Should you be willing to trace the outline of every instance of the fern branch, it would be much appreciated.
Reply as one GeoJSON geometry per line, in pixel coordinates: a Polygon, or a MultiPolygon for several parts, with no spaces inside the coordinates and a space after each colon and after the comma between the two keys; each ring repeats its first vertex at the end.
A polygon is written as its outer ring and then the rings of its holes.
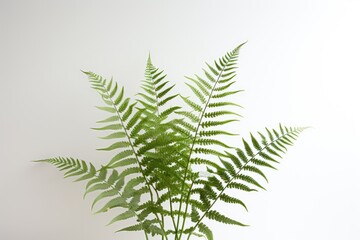
{"type": "MultiPolygon", "coordinates": [[[[271,142],[266,144],[261,148],[255,143],[254,145],[258,148],[256,153],[251,153],[252,157],[237,171],[236,175],[231,177],[231,178],[226,184],[223,188],[218,194],[217,196],[199,219],[194,226],[195,230],[199,225],[203,219],[207,215],[214,205],[221,197],[224,192],[231,184],[236,177],[239,176],[242,171],[248,164],[254,160],[256,160],[256,157],[262,153],[263,151],[276,142],[291,135],[293,133],[297,131],[301,131],[306,128],[299,128],[301,129],[297,129],[287,132],[282,132],[281,135],[279,133],[275,138],[271,139],[271,142]]],[[[188,237],[188,239],[190,238],[191,234],[191,232],[188,237]]],[[[248,225],[243,225],[246,226],[248,225]]]]}
{"type": "MultiPolygon", "coordinates": [[[[154,105],[155,111],[150,113],[149,108],[146,109],[151,117],[154,114],[155,119],[153,121],[161,127],[162,125],[166,125],[161,123],[164,118],[165,120],[167,116],[178,109],[178,107],[172,107],[160,113],[160,107],[177,96],[175,95],[166,98],[166,94],[175,86],[166,87],[168,81],[163,81],[167,75],[162,75],[163,71],[159,71],[152,63],[151,58],[149,54],[146,66],[145,75],[145,83],[143,89],[151,96],[142,95],[143,97],[151,99],[155,99],[154,105]],[[166,90],[162,90],[165,86],[166,90]]],[[[155,139],[149,143],[145,145],[143,149],[149,148],[153,142],[154,144],[155,153],[159,153],[159,138],[156,137],[156,134],[159,134],[159,131],[151,137],[155,139]]],[[[174,223],[173,209],[171,197],[169,194],[170,212],[171,212],[170,217],[174,223]]],[[[155,187],[154,190],[158,199],[160,198],[158,190],[155,187]]],[[[164,226],[164,216],[161,211],[161,217],[162,223],[164,226]]],[[[169,193],[170,194],[170,190],[168,186],[167,188],[169,193]]],[[[174,225],[175,229],[177,227],[174,225]]],[[[145,151],[148,152],[148,150],[145,151]]]]}
{"type": "Polygon", "coordinates": [[[172,222],[175,232],[175,233],[177,232],[177,228],[174,215],[173,204],[172,197],[171,197],[172,195],[170,189],[168,189],[169,200],[170,214],[170,215],[172,222]]]}
{"type": "MultiPolygon", "coordinates": [[[[212,97],[216,88],[217,84],[220,80],[225,69],[227,65],[225,63],[220,70],[216,80],[214,78],[214,83],[204,106],[200,115],[198,124],[194,135],[192,144],[190,150],[189,157],[188,157],[185,169],[182,186],[181,188],[181,192],[184,190],[185,184],[190,166],[190,162],[191,156],[194,151],[194,147],[201,127],[202,122],[209,104],[212,97]]],[[[246,43],[243,43],[238,46],[232,51],[232,55],[234,55],[239,51],[240,47],[244,45],[246,43]]],[[[179,211],[181,211],[183,202],[183,196],[181,196],[181,200],[179,206],[179,211]]],[[[179,227],[180,217],[179,215],[178,220],[177,227],[179,227]]],[[[209,75],[208,73],[207,76],[209,75]]]]}
{"type": "MultiPolygon", "coordinates": [[[[96,175],[96,171],[94,167],[91,163],[87,164],[85,161],[71,158],[64,158],[60,157],[56,158],[53,158],[41,160],[37,160],[33,162],[42,162],[49,163],[57,167],[61,171],[68,170],[64,174],[65,178],[69,177],[73,177],[81,175],[82,176],[78,178],[74,181],[82,181],[90,179],[93,184],[97,183],[98,184],[104,184],[112,190],[117,192],[115,193],[120,196],[118,197],[122,197],[120,190],[116,189],[113,183],[109,182],[111,177],[108,179],[102,179],[106,176],[102,174],[104,173],[100,173],[100,175],[96,175]]],[[[127,206],[130,211],[140,220],[135,210],[133,210],[127,206]]],[[[148,239],[147,233],[145,232],[146,239],[148,239]]],[[[96,199],[93,204],[93,206],[96,202],[96,199]]],[[[92,185],[88,185],[89,188],[92,185]]]]}
{"type": "MultiPolygon", "coordinates": [[[[118,122],[124,131],[126,138],[136,159],[139,167],[143,176],[143,177],[147,184],[148,182],[148,181],[143,171],[140,161],[139,157],[136,153],[135,147],[131,139],[121,114],[117,108],[117,107],[110,94],[108,89],[102,83],[101,87],[103,92],[107,93],[106,94],[107,99],[109,99],[109,102],[114,110],[118,118],[118,122]]],[[[87,75],[93,78],[98,79],[99,79],[97,75],[91,72],[83,72],[87,75]]],[[[151,195],[151,189],[149,189],[151,195]]]]}
{"type": "MultiPolygon", "coordinates": [[[[118,109],[117,108],[115,103],[112,98],[110,93],[109,92],[108,88],[105,87],[104,84],[101,84],[100,88],[102,88],[102,91],[106,93],[105,97],[106,97],[118,116],[118,121],[122,128],[123,128],[124,132],[132,150],[139,167],[139,168],[149,190],[151,201],[154,202],[154,197],[152,192],[151,187],[156,191],[155,187],[150,184],[144,173],[139,157],[136,153],[135,147],[131,139],[126,126],[125,125],[124,121],[118,109]]],[[[98,80],[99,78],[97,75],[91,72],[83,72],[87,75],[98,80]]],[[[155,213],[154,213],[159,222],[160,225],[163,231],[165,231],[163,221],[160,220],[159,216],[155,213]]]]}

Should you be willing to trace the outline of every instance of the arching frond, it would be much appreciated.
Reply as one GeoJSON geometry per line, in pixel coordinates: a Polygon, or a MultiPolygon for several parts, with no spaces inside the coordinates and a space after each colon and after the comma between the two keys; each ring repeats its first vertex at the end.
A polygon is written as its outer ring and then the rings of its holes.
{"type": "Polygon", "coordinates": [[[59,169],[61,171],[65,171],[64,175],[65,179],[67,177],[73,177],[77,176],[78,178],[74,181],[82,181],[94,178],[96,175],[96,171],[95,167],[90,163],[87,163],[83,160],[76,159],[72,158],[56,157],[57,158],[52,158],[33,161],[36,162],[40,162],[49,163],[53,165],[59,169]]]}

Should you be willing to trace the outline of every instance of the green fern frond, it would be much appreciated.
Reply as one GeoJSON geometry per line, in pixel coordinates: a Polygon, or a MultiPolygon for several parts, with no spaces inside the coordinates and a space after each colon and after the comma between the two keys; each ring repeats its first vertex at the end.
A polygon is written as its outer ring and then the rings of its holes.
{"type": "Polygon", "coordinates": [[[247,207],[244,202],[237,198],[233,197],[230,196],[224,193],[223,193],[219,195],[219,199],[224,202],[234,204],[238,204],[242,206],[247,210],[245,211],[248,211],[247,207]]]}
{"type": "Polygon", "coordinates": [[[109,162],[107,165],[107,167],[109,167],[118,163],[118,162],[123,160],[129,157],[134,155],[134,152],[131,150],[125,150],[121,152],[120,152],[113,157],[109,162]]]}
{"type": "Polygon", "coordinates": [[[220,169],[221,167],[216,163],[212,161],[198,157],[194,157],[196,158],[191,158],[190,161],[192,164],[197,165],[203,165],[212,167],[216,169],[220,169]]]}
{"type": "Polygon", "coordinates": [[[246,183],[249,184],[251,184],[255,186],[264,190],[266,190],[260,183],[250,176],[241,174],[235,176],[235,179],[240,180],[241,180],[246,183]]]}
{"type": "Polygon", "coordinates": [[[238,104],[230,102],[211,102],[213,103],[209,103],[208,107],[211,108],[217,108],[227,106],[234,106],[242,108],[242,106],[238,104]]]}
{"type": "Polygon", "coordinates": [[[206,121],[201,123],[201,127],[204,128],[206,128],[218,126],[222,126],[232,122],[240,121],[236,119],[228,119],[230,120],[218,121],[206,121]]]}
{"type": "Polygon", "coordinates": [[[243,167],[243,171],[247,171],[255,173],[263,177],[266,181],[267,183],[268,181],[268,180],[266,176],[258,167],[254,166],[251,166],[247,165],[243,167]]]}
{"type": "Polygon", "coordinates": [[[162,107],[172,99],[176,98],[177,94],[172,95],[168,95],[175,85],[168,85],[169,81],[165,80],[167,75],[153,65],[150,55],[149,54],[148,58],[145,71],[145,78],[143,81],[142,89],[146,92],[137,94],[142,97],[142,100],[138,100],[144,107],[148,109],[147,113],[151,114],[158,117],[161,115],[166,116],[172,112],[167,109],[161,110],[161,106],[162,107]],[[163,113],[167,111],[170,113],[163,113]]]}
{"type": "Polygon", "coordinates": [[[182,115],[186,117],[192,121],[190,122],[196,123],[200,120],[199,117],[198,117],[194,114],[192,112],[182,111],[177,111],[176,113],[180,115],[182,115]]]}
{"type": "MultiPolygon", "coordinates": [[[[263,139],[264,134],[260,135],[263,141],[258,141],[251,133],[251,145],[243,138],[243,144],[246,154],[241,149],[237,149],[237,154],[239,158],[227,151],[227,156],[232,162],[221,160],[224,168],[215,165],[216,171],[208,170],[209,173],[216,174],[210,178],[224,183],[225,184],[221,190],[217,188],[218,192],[216,197],[212,196],[213,201],[210,202],[200,197],[201,203],[207,207],[203,214],[195,225],[198,226],[203,218],[208,215],[214,205],[219,199],[223,201],[243,203],[240,199],[224,197],[225,191],[227,189],[235,189],[247,192],[258,191],[250,186],[250,185],[263,189],[265,188],[254,178],[242,172],[255,173],[261,176],[267,181],[265,174],[258,168],[265,167],[275,168],[268,162],[277,163],[277,161],[266,153],[271,146],[280,142],[284,144],[281,140],[291,135],[295,139],[298,134],[302,132],[305,128],[283,128],[281,131],[281,125],[279,125],[281,134],[279,134],[274,128],[272,132],[273,132],[275,136],[269,135],[269,139],[263,139]],[[241,180],[241,182],[234,181],[236,180],[241,180]],[[221,180],[217,180],[219,176],[221,180]]],[[[224,219],[216,215],[211,216],[214,220],[223,221],[224,219]]],[[[205,181],[199,181],[205,186],[211,186],[205,181]]],[[[276,153],[280,155],[280,151],[276,153]]],[[[267,129],[268,132],[271,132],[267,129]]]]}
{"type": "Polygon", "coordinates": [[[121,130],[122,128],[122,126],[118,124],[110,124],[112,125],[107,125],[103,127],[97,128],[91,128],[94,130],[102,130],[100,131],[105,130],[121,130]]]}
{"type": "Polygon", "coordinates": [[[81,181],[89,179],[95,177],[96,173],[95,167],[90,163],[86,163],[84,160],[80,160],[72,158],[69,158],[58,157],[54,158],[47,159],[41,160],[37,160],[33,162],[39,162],[48,163],[53,165],[59,169],[60,171],[64,171],[67,170],[64,174],[64,178],[78,176],[80,177],[74,181],[81,181]]]}
{"type": "Polygon", "coordinates": [[[233,115],[241,117],[241,115],[237,113],[230,111],[215,111],[211,112],[208,112],[204,114],[204,117],[207,118],[213,118],[226,115],[233,115]]]}
{"type": "Polygon", "coordinates": [[[135,212],[130,210],[127,211],[122,213],[112,219],[107,225],[110,225],[118,221],[120,221],[128,219],[136,216],[135,212]]]}
{"type": "Polygon", "coordinates": [[[226,148],[231,148],[230,146],[218,140],[212,139],[206,139],[202,138],[204,139],[198,139],[194,142],[198,145],[203,146],[215,145],[213,146],[220,146],[226,148]]]}
{"type": "Polygon", "coordinates": [[[98,176],[90,181],[88,183],[86,186],[86,190],[83,197],[85,198],[87,194],[91,193],[91,192],[100,190],[104,190],[108,188],[108,183],[107,185],[106,180],[107,172],[105,168],[102,168],[100,171],[98,176]]]}
{"type": "Polygon", "coordinates": [[[238,221],[237,221],[225,216],[214,210],[212,210],[207,212],[206,217],[212,220],[213,220],[227,224],[229,224],[241,226],[249,226],[247,225],[242,223],[238,221]]]}
{"type": "Polygon", "coordinates": [[[106,167],[111,168],[115,168],[129,166],[135,164],[137,164],[137,162],[136,158],[127,158],[123,159],[119,160],[121,161],[117,161],[113,163],[110,165],[111,164],[106,165],[106,167]]]}
{"type": "Polygon", "coordinates": [[[220,160],[223,166],[224,166],[224,170],[225,168],[227,172],[230,176],[235,177],[237,176],[237,173],[235,167],[229,162],[220,158],[220,160]]]}
{"type": "Polygon", "coordinates": [[[181,96],[181,97],[186,104],[191,107],[194,111],[199,112],[203,111],[202,110],[202,107],[198,104],[194,102],[188,98],[181,96]]]}
{"type": "Polygon", "coordinates": [[[151,234],[152,236],[159,235],[164,235],[165,233],[159,228],[155,225],[157,221],[156,219],[151,219],[153,220],[146,220],[140,223],[123,228],[117,231],[117,232],[126,231],[139,231],[143,230],[147,233],[151,234]]]}
{"type": "Polygon", "coordinates": [[[96,122],[98,123],[103,123],[114,122],[118,122],[120,120],[118,116],[116,115],[112,115],[114,116],[111,116],[103,120],[99,121],[96,122]]]}
{"type": "Polygon", "coordinates": [[[201,90],[203,88],[199,88],[201,89],[199,90],[197,88],[190,84],[186,84],[192,91],[195,95],[200,101],[203,104],[207,103],[206,102],[206,96],[209,96],[209,94],[206,90],[205,94],[203,90],[201,90]]]}
{"type": "MultiPolygon", "coordinates": [[[[243,163],[233,154],[229,152],[226,151],[227,157],[228,158],[229,158],[237,169],[241,169],[243,167],[243,163]]],[[[247,159],[245,158],[246,159],[245,164],[247,160],[247,159]]]]}
{"type": "MultiPolygon", "coordinates": [[[[238,91],[230,91],[217,94],[214,94],[212,97],[216,99],[224,98],[225,97],[236,94],[237,93],[242,91],[240,90],[236,90],[238,91]]],[[[227,85],[226,87],[217,88],[217,91],[221,91],[225,89],[227,89],[227,85]]]]}
{"type": "Polygon", "coordinates": [[[130,143],[126,141],[122,141],[114,143],[113,144],[105,148],[100,148],[96,150],[104,151],[108,151],[122,148],[128,148],[130,145],[130,143]]]}
{"type": "Polygon", "coordinates": [[[225,135],[234,136],[238,134],[231,133],[226,131],[216,130],[211,130],[209,131],[201,131],[199,132],[199,136],[201,137],[205,136],[206,137],[210,137],[218,135],[225,135]]]}
{"type": "Polygon", "coordinates": [[[214,186],[217,190],[221,191],[223,189],[223,185],[221,181],[216,177],[214,176],[210,176],[209,178],[208,176],[208,180],[207,178],[209,184],[212,186],[214,186]]]}
{"type": "Polygon", "coordinates": [[[185,77],[189,80],[194,84],[196,85],[199,90],[197,90],[191,84],[187,84],[190,88],[194,88],[195,90],[192,90],[197,92],[201,91],[201,98],[203,98],[205,96],[209,96],[209,90],[211,90],[211,85],[205,81],[203,79],[202,81],[198,79],[196,80],[192,78],[188,77],[185,77]]]}
{"type": "Polygon", "coordinates": [[[122,138],[126,137],[126,134],[123,132],[115,132],[113,133],[112,133],[106,136],[102,137],[99,138],[103,139],[115,139],[122,138]]]}
{"type": "Polygon", "coordinates": [[[246,185],[242,183],[234,182],[236,181],[230,181],[232,182],[228,183],[227,188],[231,189],[235,189],[247,192],[250,192],[257,191],[256,189],[249,187],[246,185]]]}
{"type": "Polygon", "coordinates": [[[199,232],[203,233],[206,237],[209,240],[213,240],[213,234],[209,227],[203,223],[201,223],[198,225],[199,231],[199,232]]]}
{"type": "Polygon", "coordinates": [[[86,190],[90,188],[93,185],[98,183],[102,183],[106,178],[107,174],[107,169],[105,168],[100,168],[102,169],[98,170],[98,174],[87,183],[85,188],[86,190]]]}

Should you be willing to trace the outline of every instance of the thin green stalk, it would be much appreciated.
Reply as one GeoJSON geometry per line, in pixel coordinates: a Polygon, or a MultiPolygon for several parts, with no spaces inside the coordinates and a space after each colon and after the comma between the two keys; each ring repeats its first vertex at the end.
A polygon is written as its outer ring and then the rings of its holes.
{"type": "MultiPolygon", "coordinates": [[[[165,224],[164,220],[164,216],[161,212],[160,214],[161,218],[161,223],[163,227],[162,228],[165,233],[164,223],[165,224]]],[[[157,199],[159,199],[159,194],[157,190],[155,189],[154,189],[157,196],[157,199]]],[[[162,240],[164,240],[164,236],[162,234],[162,240]]]]}
{"type": "MultiPolygon", "coordinates": [[[[170,189],[168,189],[169,199],[170,215],[174,228],[175,232],[177,231],[175,220],[173,210],[173,205],[171,195],[170,189]]],[[[177,237],[175,234],[175,239],[177,239],[177,237]]]]}
{"type": "Polygon", "coordinates": [[[187,197],[185,211],[182,224],[179,240],[181,240],[181,237],[183,233],[186,221],[187,217],[186,219],[186,215],[188,210],[189,202],[191,194],[192,186],[193,188],[194,181],[193,181],[189,189],[188,195],[187,197]]]}

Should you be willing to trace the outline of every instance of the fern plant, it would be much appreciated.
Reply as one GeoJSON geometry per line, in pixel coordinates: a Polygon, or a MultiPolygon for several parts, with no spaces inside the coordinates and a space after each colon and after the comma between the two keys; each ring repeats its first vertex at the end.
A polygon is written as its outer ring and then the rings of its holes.
{"type": "Polygon", "coordinates": [[[143,231],[145,239],[155,238],[180,240],[194,237],[204,237],[209,240],[213,240],[213,234],[207,223],[210,219],[221,223],[247,227],[240,219],[233,219],[213,207],[218,202],[238,205],[247,210],[246,206],[239,196],[232,193],[236,190],[240,193],[259,191],[267,180],[264,169],[273,169],[287,149],[305,128],[280,126],[274,130],[268,128],[239,140],[232,140],[233,145],[226,144],[223,137],[237,135],[223,127],[239,120],[239,105],[228,100],[229,96],[241,91],[231,89],[235,82],[237,59],[243,43],[210,64],[207,63],[201,74],[188,77],[186,84],[194,95],[190,97],[172,93],[174,85],[169,82],[165,73],[153,65],[149,55],[141,90],[134,101],[126,97],[123,86],[119,86],[113,79],[108,80],[92,72],[85,72],[93,89],[97,91],[105,104],[98,109],[109,113],[109,117],[97,122],[100,126],[93,129],[105,133],[101,138],[111,142],[105,147],[97,150],[114,152],[114,156],[106,163],[98,168],[89,162],[71,157],[57,157],[36,161],[53,164],[60,170],[65,172],[65,177],[76,177],[75,181],[86,181],[85,196],[97,191],[91,208],[98,214],[111,210],[119,214],[108,223],[111,224],[133,218],[132,224],[122,227],[117,231],[143,231]],[[185,106],[179,106],[174,103],[175,98],[183,102],[185,106]]]}

